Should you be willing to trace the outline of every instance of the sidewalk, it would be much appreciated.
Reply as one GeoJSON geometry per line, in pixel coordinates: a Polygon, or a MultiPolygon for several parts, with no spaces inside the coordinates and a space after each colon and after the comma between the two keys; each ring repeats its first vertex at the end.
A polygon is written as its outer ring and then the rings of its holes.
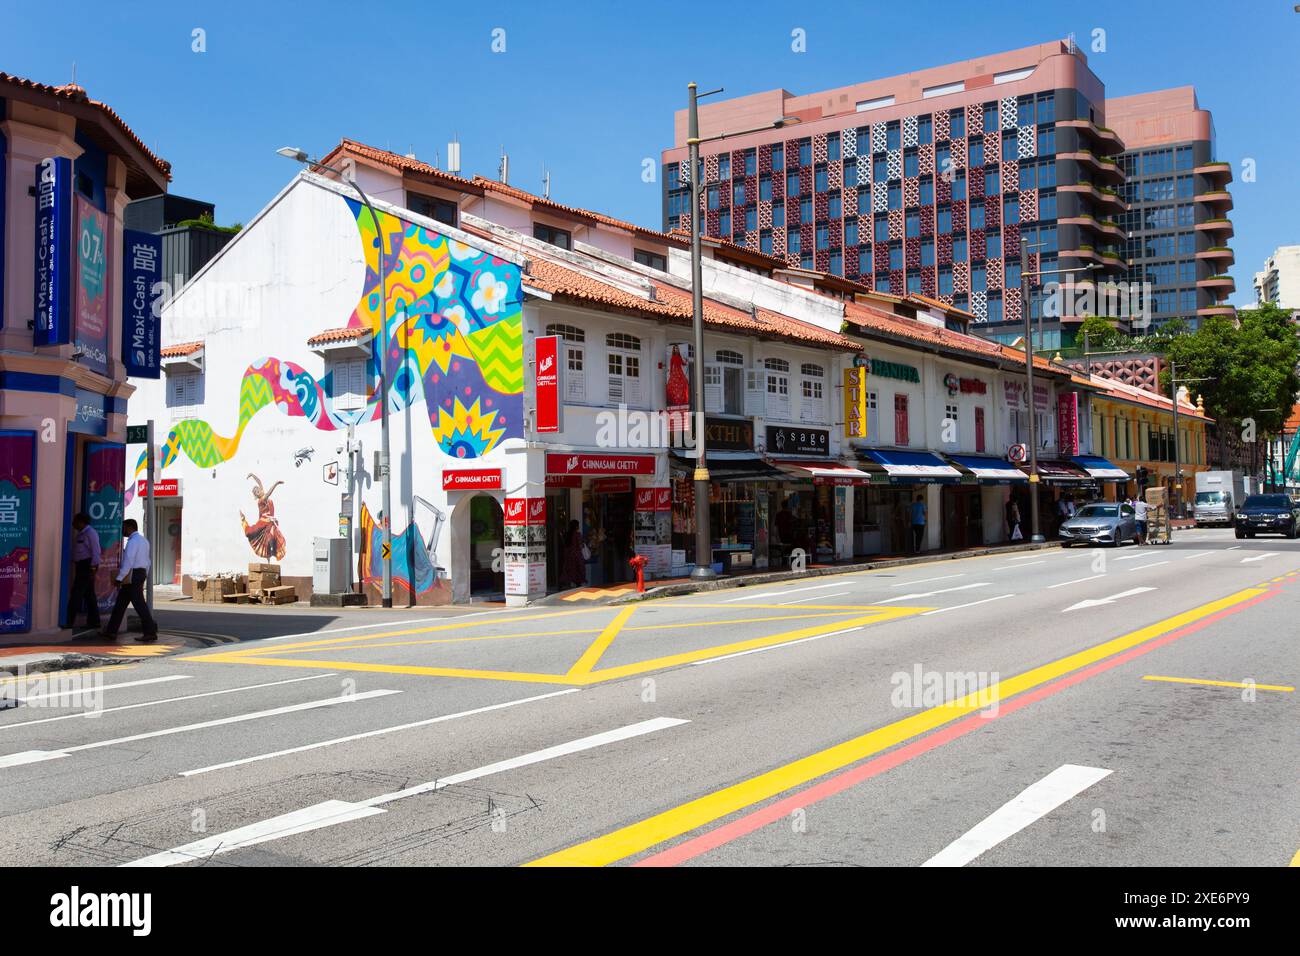
{"type": "Polygon", "coordinates": [[[732,576],[723,576],[703,582],[681,577],[647,582],[645,593],[638,594],[634,583],[594,586],[556,593],[531,603],[535,605],[552,606],[580,603],[584,606],[619,605],[657,598],[775,583],[791,580],[990,555],[1006,554],[1060,547],[1060,541],[1049,541],[1042,544],[1026,543],[984,546],[959,550],[927,552],[917,555],[880,556],[870,560],[823,565],[816,564],[803,571],[774,571],[732,576]]]}

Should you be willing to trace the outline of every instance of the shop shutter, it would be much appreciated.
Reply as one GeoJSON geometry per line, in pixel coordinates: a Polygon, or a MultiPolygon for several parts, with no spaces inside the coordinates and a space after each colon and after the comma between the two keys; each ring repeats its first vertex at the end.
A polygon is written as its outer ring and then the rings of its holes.
{"type": "Polygon", "coordinates": [[[766,414],[766,399],[765,372],[761,369],[748,369],[745,373],[744,415],[762,417],[766,414]]]}

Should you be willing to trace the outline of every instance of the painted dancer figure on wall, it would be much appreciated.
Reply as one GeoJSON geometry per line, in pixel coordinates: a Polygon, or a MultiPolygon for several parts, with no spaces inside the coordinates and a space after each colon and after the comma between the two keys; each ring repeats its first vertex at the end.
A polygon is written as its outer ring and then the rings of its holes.
{"type": "Polygon", "coordinates": [[[240,515],[244,533],[254,553],[268,561],[273,557],[277,560],[283,559],[286,549],[286,540],[279,527],[271,497],[273,493],[283,482],[277,480],[268,490],[264,490],[260,478],[250,473],[247,477],[255,482],[252,493],[257,503],[258,521],[251,526],[241,510],[240,515]]]}

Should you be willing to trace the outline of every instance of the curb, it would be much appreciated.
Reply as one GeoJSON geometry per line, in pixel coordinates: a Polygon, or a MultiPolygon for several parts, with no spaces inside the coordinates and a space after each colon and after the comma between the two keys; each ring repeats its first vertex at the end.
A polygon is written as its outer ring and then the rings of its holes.
{"type": "Polygon", "coordinates": [[[741,588],[818,577],[950,560],[1060,548],[1060,541],[1050,541],[1039,544],[983,548],[972,550],[922,555],[809,569],[801,572],[784,571],[717,579],[698,583],[682,583],[647,589],[644,593],[619,597],[608,602],[607,606],[623,605],[661,598],[718,590],[741,588]]]}
{"type": "Polygon", "coordinates": [[[53,654],[25,664],[0,663],[0,674],[14,676],[21,674],[46,673],[51,672],[118,665],[132,663],[132,659],[84,654],[73,652],[53,654]]]}

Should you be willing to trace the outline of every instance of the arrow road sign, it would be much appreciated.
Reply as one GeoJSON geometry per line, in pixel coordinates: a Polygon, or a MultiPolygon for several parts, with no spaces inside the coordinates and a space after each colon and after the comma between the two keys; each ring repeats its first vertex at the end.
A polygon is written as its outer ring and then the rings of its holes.
{"type": "Polygon", "coordinates": [[[1075,610],[1110,604],[1120,599],[1157,589],[1152,587],[1138,587],[1101,599],[1090,599],[1079,602],[1063,610],[1062,613],[1075,610]]]}

